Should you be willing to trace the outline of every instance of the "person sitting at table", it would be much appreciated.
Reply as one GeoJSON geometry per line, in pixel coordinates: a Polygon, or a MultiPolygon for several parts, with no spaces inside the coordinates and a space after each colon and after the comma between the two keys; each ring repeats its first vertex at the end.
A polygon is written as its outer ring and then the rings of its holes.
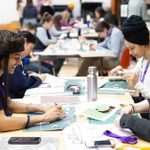
{"type": "MultiPolygon", "coordinates": [[[[137,58],[139,59],[139,61],[134,69],[124,74],[127,81],[130,85],[130,87],[133,87],[143,94],[140,94],[145,97],[143,101],[142,97],[142,101],[131,105],[131,104],[123,108],[121,112],[122,116],[121,117],[116,119],[115,124],[120,127],[123,128],[129,128],[134,134],[142,139],[143,139],[150,142],[150,122],[149,118],[150,114],[149,115],[150,109],[150,79],[149,77],[150,71],[149,65],[150,57],[149,34],[149,31],[145,23],[142,19],[142,18],[138,16],[133,15],[127,19],[124,23],[122,29],[125,39],[125,43],[126,45],[129,49],[131,54],[137,58]],[[136,115],[137,116],[131,114],[138,113],[144,114],[142,117],[144,116],[144,118],[140,118],[136,115]],[[144,115],[148,112],[148,117],[144,115]]],[[[121,69],[122,68],[118,67],[111,71],[113,72],[117,72],[116,71],[121,69]]]]}
{"type": "MultiPolygon", "coordinates": [[[[22,53],[22,58],[23,64],[26,62],[26,65],[23,65],[22,64],[17,66],[13,74],[9,75],[8,82],[9,80],[8,92],[9,90],[9,96],[12,98],[23,98],[26,91],[28,89],[37,87],[42,84],[46,77],[44,74],[41,74],[33,73],[33,71],[35,71],[39,69],[39,65],[38,61],[37,64],[35,63],[32,64],[32,60],[34,59],[35,60],[37,58],[31,58],[26,56],[32,51],[32,50],[34,46],[35,42],[35,38],[30,32],[26,31],[21,31],[23,32],[19,32],[19,35],[23,36],[24,39],[25,37],[25,49],[22,53]],[[31,61],[31,66],[27,67],[27,61],[29,65],[31,61]],[[27,71],[32,71],[32,74],[30,73],[29,75],[27,71]],[[19,83],[21,82],[22,84],[19,83]],[[25,66],[25,70],[24,68],[25,66]]],[[[46,68],[43,66],[41,66],[41,68],[47,70],[47,72],[49,72],[48,68],[46,68]]]]}
{"type": "Polygon", "coordinates": [[[38,56],[34,56],[33,53],[33,51],[35,44],[36,39],[34,35],[27,31],[23,31],[18,33],[23,36],[25,39],[26,40],[25,45],[25,57],[23,59],[23,66],[24,70],[26,73],[29,72],[34,72],[38,73],[39,71],[39,67],[41,70],[40,69],[41,73],[46,73],[53,74],[53,66],[43,61],[42,60],[40,65],[39,62],[39,58],[38,56]]]}
{"type": "Polygon", "coordinates": [[[32,24],[30,23],[28,23],[24,25],[23,26],[20,30],[21,31],[28,31],[34,35],[35,35],[36,31],[36,27],[32,24]]]}
{"type": "Polygon", "coordinates": [[[74,23],[70,23],[71,14],[66,10],[61,13],[62,17],[61,21],[60,22],[63,29],[69,29],[73,28],[74,23]]]}
{"type": "Polygon", "coordinates": [[[22,60],[21,62],[22,53],[24,49],[24,38],[21,36],[13,32],[6,30],[0,30],[0,65],[0,115],[0,132],[8,131],[17,130],[29,127],[41,122],[47,122],[56,120],[62,116],[64,115],[64,113],[61,107],[57,105],[55,106],[44,106],[40,105],[28,104],[23,103],[14,101],[9,97],[7,90],[7,85],[8,81],[7,80],[8,74],[13,74],[14,71],[17,65],[21,64],[22,60]],[[22,113],[37,112],[35,111],[42,112],[44,113],[36,116],[25,116],[19,117],[11,116],[12,113],[22,113]]]}
{"type": "Polygon", "coordinates": [[[53,23],[53,17],[48,13],[46,11],[41,19],[42,26],[41,26],[37,28],[36,37],[36,45],[35,50],[40,51],[44,50],[49,44],[54,44],[58,41],[56,39],[52,39],[50,34],[49,32],[52,27],[53,23]]]}
{"type": "MultiPolygon", "coordinates": [[[[103,68],[106,68],[104,69],[109,70],[113,68],[119,64],[120,58],[122,54],[123,50],[124,48],[125,50],[124,39],[122,32],[117,28],[112,26],[111,26],[107,23],[103,21],[102,21],[98,23],[95,29],[98,34],[99,34],[100,38],[104,38],[104,41],[98,44],[99,45],[93,44],[91,45],[90,50],[93,51],[100,51],[111,52],[117,57],[115,58],[104,58],[103,61],[103,68]]],[[[101,70],[101,66],[99,58],[88,58],[84,60],[80,67],[78,71],[77,76],[83,76],[87,75],[87,70],[89,66],[96,66],[98,70],[101,70]]]]}
{"type": "Polygon", "coordinates": [[[100,6],[96,8],[95,11],[95,15],[97,22],[103,20],[106,13],[104,9],[100,6]]]}
{"type": "Polygon", "coordinates": [[[135,104],[131,104],[127,106],[123,107],[121,112],[122,116],[117,118],[115,121],[115,123],[118,127],[125,128],[129,128],[134,134],[140,138],[150,142],[150,120],[148,119],[140,118],[136,115],[132,115],[135,113],[149,113],[150,111],[150,99],[146,100],[145,100],[141,102],[135,104]]]}
{"type": "MultiPolygon", "coordinates": [[[[52,27],[53,23],[53,18],[50,14],[46,12],[43,16],[41,20],[42,24],[42,26],[37,28],[36,37],[36,43],[35,50],[38,51],[42,51],[50,44],[55,44],[57,41],[57,39],[52,39],[50,34],[49,32],[52,27]]],[[[47,63],[52,64],[54,67],[56,76],[58,74],[63,64],[64,60],[65,59],[59,58],[53,58],[53,59],[49,57],[45,58],[43,58],[43,60],[46,59],[47,61],[47,63]]]]}
{"type": "MultiPolygon", "coordinates": [[[[135,89],[141,93],[140,95],[141,95],[146,98],[150,98],[150,76],[149,78],[150,70],[150,66],[149,68],[150,60],[150,54],[149,35],[149,31],[145,23],[142,19],[141,17],[133,15],[127,19],[123,25],[122,30],[123,34],[125,38],[125,44],[129,49],[131,54],[137,58],[138,60],[138,62],[136,66],[131,70],[126,70],[124,76],[128,83],[130,89],[135,89]]],[[[118,66],[111,71],[111,75],[119,70],[123,70],[121,66],[118,66]]]]}
{"type": "MultiPolygon", "coordinates": [[[[124,77],[128,83],[128,88],[137,90],[136,91],[136,94],[133,95],[133,99],[135,103],[139,102],[145,99],[150,98],[150,80],[149,76],[150,70],[149,64],[150,59],[150,55],[149,36],[149,31],[145,23],[142,19],[141,17],[134,15],[127,19],[123,25],[122,29],[125,39],[125,43],[126,45],[129,49],[131,54],[137,58],[138,60],[138,62],[136,66],[131,70],[125,71],[124,76],[124,77]]],[[[149,118],[149,114],[142,114],[140,115],[144,118],[149,118]]],[[[122,68],[118,67],[111,71],[112,73],[122,68]]]]}
{"type": "Polygon", "coordinates": [[[51,34],[52,38],[56,38],[57,40],[59,38],[61,34],[69,32],[66,30],[62,30],[60,20],[61,22],[62,16],[63,15],[58,14],[56,16],[55,14],[53,21],[53,25],[51,29],[50,30],[50,36],[51,34]]]}

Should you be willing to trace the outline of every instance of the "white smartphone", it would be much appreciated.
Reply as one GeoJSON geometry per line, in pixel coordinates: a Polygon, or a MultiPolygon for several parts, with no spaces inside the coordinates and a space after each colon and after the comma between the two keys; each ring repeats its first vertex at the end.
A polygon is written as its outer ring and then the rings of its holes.
{"type": "Polygon", "coordinates": [[[114,148],[115,146],[115,144],[113,140],[111,139],[107,140],[103,140],[97,141],[89,141],[85,142],[85,146],[88,148],[94,148],[105,147],[109,147],[114,148]]]}

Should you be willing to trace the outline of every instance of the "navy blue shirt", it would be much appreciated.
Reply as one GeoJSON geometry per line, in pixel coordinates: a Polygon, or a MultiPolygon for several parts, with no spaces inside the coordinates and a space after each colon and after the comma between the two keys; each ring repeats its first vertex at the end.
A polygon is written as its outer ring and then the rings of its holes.
{"type": "Polygon", "coordinates": [[[7,110],[7,98],[5,89],[3,85],[3,80],[1,75],[0,80],[0,110],[4,110],[5,115],[7,115],[8,117],[9,114],[7,110]]]}
{"type": "Polygon", "coordinates": [[[8,92],[10,97],[13,98],[22,98],[24,95],[27,89],[38,87],[42,82],[42,80],[38,77],[32,76],[28,76],[28,75],[24,73],[23,67],[24,66],[20,65],[18,66],[17,66],[13,74],[9,75],[8,82],[8,92]]]}

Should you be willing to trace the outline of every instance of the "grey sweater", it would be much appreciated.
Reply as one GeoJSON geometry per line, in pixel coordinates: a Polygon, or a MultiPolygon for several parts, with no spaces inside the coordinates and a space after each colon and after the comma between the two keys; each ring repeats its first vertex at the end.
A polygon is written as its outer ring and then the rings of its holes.
{"type": "Polygon", "coordinates": [[[104,41],[98,44],[97,49],[98,50],[106,51],[110,51],[116,56],[119,61],[122,54],[124,48],[125,49],[124,41],[124,37],[120,29],[119,29],[115,27],[111,27],[109,31],[109,33],[108,37],[106,37],[104,41]]]}

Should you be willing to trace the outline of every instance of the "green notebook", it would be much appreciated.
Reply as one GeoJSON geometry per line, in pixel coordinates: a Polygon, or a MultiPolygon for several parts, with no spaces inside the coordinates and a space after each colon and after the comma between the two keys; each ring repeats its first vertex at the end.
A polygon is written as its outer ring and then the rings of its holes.
{"type": "MultiPolygon", "coordinates": [[[[116,107],[113,109],[105,112],[101,112],[99,111],[100,107],[101,107],[101,110],[104,110],[103,107],[106,108],[106,106],[107,105],[98,105],[98,109],[99,108],[98,110],[97,107],[93,108],[87,108],[87,109],[83,111],[83,115],[89,118],[100,121],[104,122],[105,121],[111,117],[119,110],[120,110],[120,107],[116,107]]],[[[107,107],[108,109],[109,107],[110,106],[107,107]]]]}

